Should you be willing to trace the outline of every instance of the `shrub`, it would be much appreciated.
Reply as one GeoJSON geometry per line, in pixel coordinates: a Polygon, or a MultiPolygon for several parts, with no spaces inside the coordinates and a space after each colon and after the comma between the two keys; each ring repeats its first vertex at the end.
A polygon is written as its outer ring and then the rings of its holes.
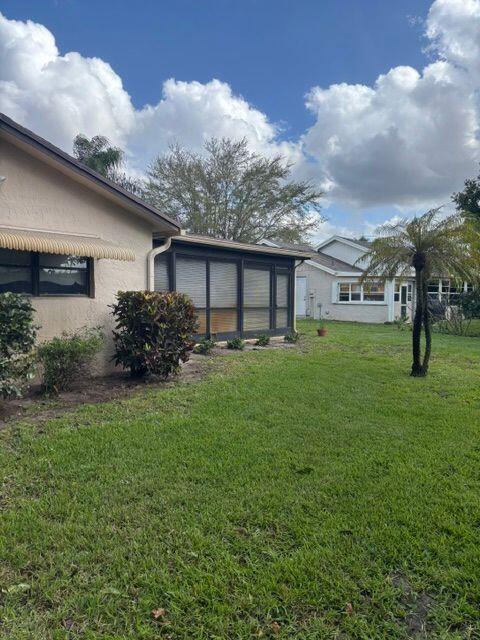
{"type": "Polygon", "coordinates": [[[458,305],[466,319],[480,318],[480,289],[476,289],[469,292],[462,294],[459,298],[458,305]]]}
{"type": "Polygon", "coordinates": [[[297,331],[293,331],[289,333],[287,333],[284,337],[284,342],[289,343],[297,343],[300,337],[298,332],[297,331]]]}
{"type": "Polygon", "coordinates": [[[227,348],[233,350],[243,350],[245,347],[245,341],[240,337],[236,337],[226,342],[228,343],[227,344],[227,348]]]}
{"type": "Polygon", "coordinates": [[[217,343],[213,340],[205,337],[198,342],[193,349],[194,353],[199,354],[206,355],[210,354],[215,347],[217,343]]]}
{"type": "Polygon", "coordinates": [[[443,314],[438,317],[433,316],[433,329],[439,332],[447,334],[465,336],[470,334],[470,327],[473,319],[480,317],[480,294],[478,290],[464,293],[459,296],[457,301],[449,306],[445,303],[443,303],[445,310],[443,314]]]}
{"type": "Polygon", "coordinates": [[[411,327],[408,317],[404,316],[399,316],[397,317],[396,317],[392,324],[396,326],[399,331],[403,331],[411,327]]]}
{"type": "Polygon", "coordinates": [[[117,293],[117,301],[112,307],[117,329],[113,333],[115,348],[114,362],[130,370],[131,377],[142,377],[146,375],[155,375],[165,378],[172,374],[177,373],[180,367],[180,361],[185,362],[190,358],[188,353],[193,347],[192,335],[197,327],[195,308],[190,300],[186,295],[175,292],[130,291],[117,293]]]}
{"type": "Polygon", "coordinates": [[[258,336],[256,343],[257,346],[265,347],[269,345],[270,341],[270,337],[266,334],[262,334],[258,336]]]}
{"type": "Polygon", "coordinates": [[[7,397],[13,395],[21,395],[23,388],[29,379],[33,378],[34,364],[33,349],[35,341],[37,328],[34,324],[34,310],[29,299],[21,294],[9,293],[0,293],[0,396],[7,397]]]}
{"type": "Polygon", "coordinates": [[[83,328],[73,332],[63,332],[62,335],[45,342],[38,347],[37,356],[43,368],[42,383],[43,390],[49,394],[55,394],[70,389],[77,378],[86,375],[93,358],[103,346],[103,335],[100,328],[83,328]]]}

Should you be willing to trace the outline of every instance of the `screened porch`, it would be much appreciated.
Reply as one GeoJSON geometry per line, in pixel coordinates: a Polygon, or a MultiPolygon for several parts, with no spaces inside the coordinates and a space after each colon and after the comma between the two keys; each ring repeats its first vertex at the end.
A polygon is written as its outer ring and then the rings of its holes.
{"type": "Polygon", "coordinates": [[[180,241],[174,242],[169,250],[156,256],[154,270],[154,289],[158,291],[173,290],[187,294],[191,299],[197,311],[199,335],[214,336],[218,339],[226,339],[235,336],[252,337],[260,334],[283,335],[293,329],[294,307],[294,258],[264,254],[257,250],[250,252],[194,244],[180,241]]]}

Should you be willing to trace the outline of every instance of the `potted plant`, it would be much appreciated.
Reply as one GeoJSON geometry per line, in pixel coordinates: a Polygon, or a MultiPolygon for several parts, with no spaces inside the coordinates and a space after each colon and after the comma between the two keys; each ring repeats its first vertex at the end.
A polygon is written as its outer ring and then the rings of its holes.
{"type": "Polygon", "coordinates": [[[321,321],[317,329],[317,334],[322,337],[327,335],[328,331],[326,325],[324,321],[321,321]]]}

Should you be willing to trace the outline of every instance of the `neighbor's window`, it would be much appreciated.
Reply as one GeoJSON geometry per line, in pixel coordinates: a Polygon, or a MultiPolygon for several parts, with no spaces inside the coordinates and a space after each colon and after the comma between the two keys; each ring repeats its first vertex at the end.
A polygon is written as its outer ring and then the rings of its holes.
{"type": "Polygon", "coordinates": [[[0,292],[8,292],[23,293],[41,296],[90,295],[90,259],[87,258],[55,254],[48,254],[0,249],[0,292]]]}
{"type": "Polygon", "coordinates": [[[338,294],[338,302],[380,302],[384,301],[384,287],[383,283],[367,283],[363,285],[356,283],[339,283],[338,294]]]}
{"type": "Polygon", "coordinates": [[[432,299],[440,299],[440,284],[439,280],[432,280],[428,282],[427,287],[427,293],[429,298],[432,299]]]}
{"type": "Polygon", "coordinates": [[[343,283],[339,285],[339,302],[352,302],[361,301],[361,295],[362,289],[361,285],[352,283],[343,283]]]}
{"type": "Polygon", "coordinates": [[[400,300],[400,282],[396,281],[398,282],[395,282],[394,297],[394,302],[399,302],[400,300]]]}
{"type": "Polygon", "coordinates": [[[363,285],[363,300],[371,302],[384,302],[384,283],[367,283],[363,285]]]}
{"type": "Polygon", "coordinates": [[[407,283],[403,282],[396,281],[395,284],[394,297],[394,301],[396,302],[400,302],[401,300],[401,287],[403,286],[407,286],[407,301],[410,302],[412,301],[412,283],[410,282],[407,283]]]}

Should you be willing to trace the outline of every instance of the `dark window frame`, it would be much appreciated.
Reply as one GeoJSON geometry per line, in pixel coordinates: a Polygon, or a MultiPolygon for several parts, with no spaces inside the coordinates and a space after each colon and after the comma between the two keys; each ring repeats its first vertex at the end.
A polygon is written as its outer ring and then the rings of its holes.
{"type": "MultiPolygon", "coordinates": [[[[94,258],[81,256],[70,256],[86,261],[86,267],[48,267],[48,265],[40,265],[40,255],[47,255],[46,253],[25,251],[30,257],[30,264],[0,263],[0,267],[7,268],[19,268],[21,267],[30,269],[30,291],[21,292],[25,295],[36,297],[48,298],[61,297],[84,297],[95,298],[94,262],[94,258]],[[86,288],[85,293],[47,293],[41,292],[40,277],[40,270],[49,268],[70,271],[85,271],[86,275],[86,288]]],[[[4,249],[18,254],[19,250],[8,249],[4,249]]],[[[64,256],[68,256],[71,254],[57,254],[64,256]]]]}

